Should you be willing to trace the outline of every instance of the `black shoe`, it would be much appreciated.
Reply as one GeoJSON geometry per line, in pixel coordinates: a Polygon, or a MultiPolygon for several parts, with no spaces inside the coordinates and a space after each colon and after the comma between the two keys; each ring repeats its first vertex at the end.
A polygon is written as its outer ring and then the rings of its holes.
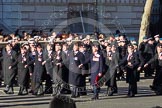
{"type": "Polygon", "coordinates": [[[66,94],[66,91],[65,90],[61,90],[60,93],[62,94],[66,94]]]}
{"type": "Polygon", "coordinates": [[[132,92],[128,93],[128,97],[135,97],[135,94],[131,91],[132,92]]]}
{"type": "Polygon", "coordinates": [[[144,75],[145,79],[146,78],[150,76],[147,74],[144,75]]]}
{"type": "Polygon", "coordinates": [[[114,90],[113,94],[114,93],[118,93],[118,90],[114,90]]]}
{"type": "Polygon", "coordinates": [[[38,94],[33,92],[32,95],[36,95],[38,94]]]}
{"type": "Polygon", "coordinates": [[[98,100],[99,99],[98,95],[94,95],[91,99],[92,100],[98,100]]]}
{"type": "Polygon", "coordinates": [[[156,95],[162,95],[162,93],[158,91],[155,91],[156,95]]]}
{"type": "Polygon", "coordinates": [[[6,94],[9,90],[9,85],[6,85],[5,89],[3,90],[6,94]]]}
{"type": "Polygon", "coordinates": [[[155,91],[156,89],[156,87],[152,85],[150,85],[151,90],[155,91]]]}
{"type": "Polygon", "coordinates": [[[28,93],[21,93],[23,94],[19,94],[22,95],[28,95],[28,93]]]}
{"type": "Polygon", "coordinates": [[[14,94],[14,92],[12,90],[11,92],[7,92],[7,94],[14,94]]]}
{"type": "Polygon", "coordinates": [[[115,88],[111,87],[109,87],[108,92],[108,96],[113,96],[113,95],[115,92],[115,88]]]}
{"type": "Polygon", "coordinates": [[[131,94],[130,97],[135,97],[135,94],[131,94]]]}
{"type": "Polygon", "coordinates": [[[71,98],[76,98],[76,96],[74,95],[72,95],[71,98]]]}
{"type": "Polygon", "coordinates": [[[87,94],[87,92],[81,92],[80,95],[82,96],[86,96],[87,94]]]}
{"type": "Polygon", "coordinates": [[[71,92],[69,91],[62,91],[59,93],[64,94],[71,94],[71,92]]]}
{"type": "Polygon", "coordinates": [[[79,95],[75,96],[77,95],[72,95],[71,98],[77,98],[81,96],[79,95]]]}
{"type": "Polygon", "coordinates": [[[33,93],[33,90],[30,90],[29,93],[33,93]]]}
{"type": "Polygon", "coordinates": [[[43,94],[52,94],[54,92],[50,91],[47,91],[43,94]]]}
{"type": "Polygon", "coordinates": [[[19,92],[18,95],[23,95],[22,92],[19,92]]]}
{"type": "Polygon", "coordinates": [[[71,94],[71,91],[69,90],[65,93],[67,94],[71,94]]]}
{"type": "Polygon", "coordinates": [[[44,94],[45,93],[41,93],[37,94],[37,96],[43,96],[44,94]]]}
{"type": "Polygon", "coordinates": [[[9,91],[7,90],[2,90],[6,93],[9,91]]]}
{"type": "Polygon", "coordinates": [[[121,81],[123,81],[127,79],[123,76],[121,76],[121,81]]]}
{"type": "Polygon", "coordinates": [[[109,90],[108,96],[113,96],[114,91],[113,93],[112,89],[110,92],[109,90]]]}

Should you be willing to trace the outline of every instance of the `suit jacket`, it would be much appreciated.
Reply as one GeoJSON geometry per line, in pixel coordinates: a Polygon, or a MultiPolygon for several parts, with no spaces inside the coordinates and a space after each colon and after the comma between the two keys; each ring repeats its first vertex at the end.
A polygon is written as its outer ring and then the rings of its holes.
{"type": "Polygon", "coordinates": [[[69,51],[66,52],[62,51],[62,56],[61,54],[62,60],[62,80],[67,83],[69,82],[69,64],[68,59],[69,51]]]}
{"type": "Polygon", "coordinates": [[[145,57],[146,61],[149,61],[155,54],[155,48],[154,44],[146,44],[144,52],[145,53],[145,57]]]}
{"type": "Polygon", "coordinates": [[[131,57],[128,59],[128,53],[119,64],[119,66],[123,65],[125,68],[127,73],[126,74],[126,82],[129,83],[134,83],[138,81],[139,79],[138,73],[137,70],[139,64],[139,60],[137,54],[133,53],[131,57]],[[128,65],[129,62],[133,65],[131,66],[128,65]]]}
{"type": "Polygon", "coordinates": [[[62,65],[62,52],[60,51],[58,55],[58,52],[54,52],[53,55],[52,59],[53,57],[53,80],[54,82],[58,82],[62,81],[62,66],[56,64],[59,63],[62,65]]]}
{"type": "Polygon", "coordinates": [[[44,70],[44,66],[42,64],[43,60],[44,62],[43,57],[43,50],[40,55],[37,51],[36,54],[34,64],[35,64],[34,67],[34,71],[33,75],[34,79],[36,82],[36,83],[40,83],[42,79],[42,77],[44,70]]]}
{"type": "Polygon", "coordinates": [[[154,62],[155,64],[156,69],[162,68],[162,59],[159,59],[159,55],[157,53],[153,58],[148,61],[147,64],[150,64],[154,62]]]}
{"type": "MultiPolygon", "coordinates": [[[[84,75],[88,75],[89,74],[89,70],[90,64],[88,62],[86,65],[85,63],[83,67],[82,68],[82,74],[84,75]]],[[[86,51],[87,52],[82,52],[84,56],[84,61],[88,59],[89,59],[90,55],[90,53],[86,51]]]]}
{"type": "Polygon", "coordinates": [[[77,67],[81,64],[83,64],[84,61],[84,57],[83,53],[82,53],[78,51],[75,55],[73,51],[72,50],[69,54],[69,58],[68,56],[69,60],[69,83],[76,86],[82,86],[84,82],[83,79],[85,78],[82,76],[82,72],[81,68],[77,67]]]}
{"type": "MultiPolygon", "coordinates": [[[[106,55],[105,59],[106,63],[105,63],[107,67],[107,69],[105,75],[107,81],[108,81],[112,78],[115,77],[116,78],[116,76],[115,76],[117,71],[117,68],[116,67],[119,63],[119,54],[116,50],[116,52],[107,52],[109,53],[108,55],[106,51],[105,57],[106,55]]],[[[107,83],[106,84],[107,86],[107,83]]]]}
{"type": "Polygon", "coordinates": [[[140,62],[139,65],[139,67],[143,67],[145,63],[145,60],[143,56],[142,55],[141,51],[136,51],[135,54],[137,55],[140,62]]]}
{"type": "Polygon", "coordinates": [[[4,82],[6,85],[10,85],[11,83],[11,79],[12,81],[11,77],[12,78],[16,75],[17,63],[17,55],[15,51],[13,50],[11,50],[10,54],[7,53],[5,49],[3,51],[3,55],[0,59],[1,60],[3,61],[3,65],[2,63],[3,67],[2,65],[4,76],[4,82]],[[9,66],[11,66],[11,69],[9,69],[9,66]]]}
{"type": "Polygon", "coordinates": [[[98,74],[103,72],[103,55],[102,54],[97,52],[97,54],[96,55],[92,54],[90,55],[89,59],[87,59],[84,63],[84,64],[89,63],[90,63],[90,67],[91,79],[91,84],[94,85],[95,83],[96,78],[98,74]]]}
{"type": "Polygon", "coordinates": [[[21,85],[26,85],[29,80],[30,76],[29,78],[29,74],[30,60],[31,62],[29,55],[27,53],[23,56],[25,57],[22,57],[22,54],[19,54],[17,61],[18,71],[18,83],[21,85]],[[25,68],[25,66],[26,65],[29,67],[25,68]]]}
{"type": "Polygon", "coordinates": [[[52,60],[53,50],[50,55],[49,52],[45,49],[43,52],[43,60],[46,61],[45,66],[46,72],[48,72],[52,79],[53,71],[53,67],[52,60]]]}

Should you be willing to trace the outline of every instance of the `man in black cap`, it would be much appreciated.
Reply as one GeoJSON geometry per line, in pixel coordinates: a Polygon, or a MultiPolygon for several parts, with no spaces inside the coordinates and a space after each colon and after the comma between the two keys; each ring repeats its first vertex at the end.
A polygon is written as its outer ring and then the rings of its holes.
{"type": "Polygon", "coordinates": [[[74,43],[73,49],[69,54],[69,58],[68,56],[69,60],[69,82],[72,86],[72,98],[75,98],[80,96],[80,93],[79,88],[83,88],[82,86],[82,82],[84,79],[82,74],[82,70],[83,69],[79,68],[79,65],[83,64],[84,60],[84,57],[83,52],[82,54],[79,50],[79,43],[77,42],[78,43],[74,43]]]}
{"type": "Polygon", "coordinates": [[[108,89],[108,95],[111,96],[115,93],[117,93],[117,81],[116,83],[117,69],[115,67],[118,65],[119,61],[119,54],[117,50],[117,47],[114,45],[112,45],[111,48],[111,53],[107,52],[106,63],[107,65],[108,63],[108,67],[109,67],[105,75],[107,80],[106,84],[108,87],[107,91],[108,89]]]}
{"type": "Polygon", "coordinates": [[[16,64],[17,59],[17,55],[15,51],[11,49],[13,48],[12,47],[11,44],[7,44],[5,48],[5,50],[3,50],[3,57],[2,55],[1,60],[3,60],[3,66],[2,66],[4,74],[4,82],[6,86],[5,90],[3,91],[8,94],[12,94],[14,93],[13,88],[13,86],[16,74],[17,64],[16,66],[17,62],[16,64]]]}
{"type": "Polygon", "coordinates": [[[99,39],[100,45],[100,50],[105,50],[106,46],[105,45],[104,39],[99,39]]]}
{"type": "Polygon", "coordinates": [[[34,74],[34,65],[36,54],[37,50],[36,52],[36,48],[35,44],[29,44],[29,48],[30,47],[28,54],[29,52],[29,56],[31,60],[31,64],[29,68],[30,77],[31,81],[31,91],[30,89],[29,93],[33,93],[33,91],[35,87],[35,85],[34,81],[35,83],[34,78],[33,72],[34,74]]]}
{"type": "Polygon", "coordinates": [[[57,84],[59,88],[60,86],[61,88],[63,80],[62,79],[63,74],[62,67],[62,54],[61,47],[60,43],[55,43],[55,50],[53,54],[52,61],[53,59],[53,82],[56,86],[57,84]]]}
{"type": "Polygon", "coordinates": [[[155,48],[159,42],[159,38],[160,40],[159,35],[160,34],[154,36],[155,42],[154,41],[155,48]]]}
{"type": "Polygon", "coordinates": [[[139,60],[137,56],[134,52],[134,46],[130,44],[129,46],[128,44],[128,50],[127,48],[128,53],[122,60],[119,64],[119,66],[123,66],[122,65],[125,67],[126,73],[126,82],[129,83],[128,94],[129,97],[134,97],[135,95],[136,93],[137,95],[137,69],[139,64],[139,60]]]}
{"type": "Polygon", "coordinates": [[[103,76],[102,75],[103,69],[103,56],[100,52],[99,54],[99,44],[96,42],[95,41],[92,45],[92,53],[89,58],[90,59],[88,59],[83,63],[85,64],[81,64],[79,67],[85,66],[83,65],[89,63],[90,63],[90,67],[91,79],[91,84],[93,88],[94,96],[93,94],[92,100],[100,99],[99,98],[99,90],[100,86],[97,84],[99,84],[98,80],[99,82],[99,77],[103,76]]]}
{"type": "Polygon", "coordinates": [[[18,72],[18,83],[20,88],[19,91],[18,95],[23,95],[28,94],[29,79],[30,78],[29,75],[30,58],[27,51],[26,47],[22,46],[21,45],[21,50],[17,60],[18,72]]]}
{"type": "MultiPolygon", "coordinates": [[[[152,37],[148,38],[148,43],[146,44],[144,52],[145,56],[145,62],[148,62],[155,54],[155,48],[154,41],[152,37]]],[[[145,77],[149,77],[152,76],[153,72],[154,73],[154,63],[151,64],[150,63],[148,67],[144,69],[145,75],[145,77]]]]}
{"type": "Polygon", "coordinates": [[[91,53],[92,51],[92,43],[90,39],[90,36],[87,36],[85,39],[84,44],[88,52],[91,53]]]}
{"type": "Polygon", "coordinates": [[[62,46],[62,56],[61,54],[62,60],[62,71],[63,75],[62,73],[62,79],[64,83],[63,82],[63,87],[61,91],[61,94],[71,94],[71,92],[69,84],[69,65],[68,58],[70,51],[68,49],[68,44],[67,43],[63,43],[62,46]]]}
{"type": "Polygon", "coordinates": [[[148,41],[148,39],[145,35],[143,38],[143,40],[140,44],[139,47],[139,51],[142,53],[144,53],[145,47],[148,41]]]}
{"type": "Polygon", "coordinates": [[[46,47],[43,52],[43,58],[44,62],[43,60],[42,65],[45,65],[45,69],[44,76],[46,77],[44,77],[46,81],[45,86],[45,93],[48,94],[52,94],[52,84],[53,70],[52,55],[53,57],[53,49],[51,44],[47,44],[46,47]]]}
{"type": "Polygon", "coordinates": [[[145,68],[149,66],[149,64],[156,62],[155,63],[156,71],[154,79],[152,85],[149,87],[153,90],[153,92],[154,90],[157,95],[161,95],[162,93],[162,79],[161,81],[162,75],[162,44],[158,44],[157,47],[157,54],[150,60],[144,65],[145,68]]]}
{"type": "MultiPolygon", "coordinates": [[[[118,46],[120,60],[122,60],[125,56],[127,51],[127,47],[126,40],[121,40],[119,43],[119,48],[118,46]]],[[[119,74],[118,72],[117,77],[120,81],[120,79],[123,80],[125,79],[123,70],[125,69],[122,67],[119,68],[119,74]]]]}
{"type": "Polygon", "coordinates": [[[12,48],[17,54],[17,56],[20,52],[20,43],[17,42],[19,42],[18,37],[14,37],[11,44],[12,44],[12,48]]]}
{"type": "Polygon", "coordinates": [[[141,80],[140,79],[140,72],[142,72],[144,64],[145,64],[145,61],[142,55],[141,51],[138,50],[138,46],[136,42],[134,42],[136,41],[132,42],[132,44],[134,47],[134,52],[136,56],[137,56],[140,63],[139,64],[137,70],[138,71],[136,77],[137,75],[137,81],[141,80]]]}
{"type": "MultiPolygon", "coordinates": [[[[83,79],[84,79],[82,83],[83,85],[82,86],[84,87],[82,93],[81,91],[81,95],[86,95],[87,94],[86,87],[86,77],[89,76],[89,68],[90,64],[88,62],[86,65],[85,63],[82,69],[82,71],[83,79]]],[[[79,51],[84,54],[84,60],[85,60],[89,59],[90,55],[90,54],[87,50],[84,44],[85,43],[80,43],[79,46],[79,51]]]]}
{"type": "Polygon", "coordinates": [[[34,63],[34,73],[33,74],[34,86],[35,84],[34,88],[33,95],[39,95],[43,95],[44,91],[43,93],[42,77],[44,70],[44,65],[42,65],[43,61],[44,61],[43,58],[43,50],[41,44],[37,44],[36,50],[37,48],[37,50],[34,63]],[[40,89],[40,93],[38,94],[38,92],[40,89]]]}
{"type": "Polygon", "coordinates": [[[105,69],[104,73],[105,71],[106,73],[109,68],[110,63],[109,58],[110,57],[112,56],[111,45],[112,44],[108,44],[105,51],[103,52],[104,66],[104,71],[105,69]]]}

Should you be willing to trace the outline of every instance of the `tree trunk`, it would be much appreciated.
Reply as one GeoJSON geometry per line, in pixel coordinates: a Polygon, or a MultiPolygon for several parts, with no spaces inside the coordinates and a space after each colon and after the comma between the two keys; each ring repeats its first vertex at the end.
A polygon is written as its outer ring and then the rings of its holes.
{"type": "Polygon", "coordinates": [[[142,42],[143,37],[147,35],[148,35],[149,26],[151,13],[152,8],[153,0],[146,0],[145,7],[144,8],[144,12],[142,18],[140,30],[139,39],[139,45],[140,43],[141,42],[142,42]]]}

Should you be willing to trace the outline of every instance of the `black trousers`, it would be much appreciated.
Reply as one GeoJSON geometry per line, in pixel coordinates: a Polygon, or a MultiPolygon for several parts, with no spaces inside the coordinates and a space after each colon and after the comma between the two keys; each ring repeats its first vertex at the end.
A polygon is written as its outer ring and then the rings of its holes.
{"type": "Polygon", "coordinates": [[[72,86],[72,96],[80,96],[80,95],[78,87],[74,86],[73,88],[72,86]]]}
{"type": "Polygon", "coordinates": [[[43,93],[43,87],[42,83],[37,82],[35,85],[35,87],[33,91],[34,94],[37,94],[40,89],[40,94],[43,93]]]}
{"type": "Polygon", "coordinates": [[[137,82],[133,82],[135,83],[129,83],[128,92],[128,96],[132,91],[133,94],[137,94],[137,82]]]}
{"type": "Polygon", "coordinates": [[[48,74],[46,74],[45,81],[46,81],[45,86],[45,93],[52,93],[53,92],[52,85],[52,79],[50,75],[48,74]]]}
{"type": "Polygon", "coordinates": [[[144,72],[146,77],[149,76],[150,76],[154,73],[154,69],[152,65],[148,65],[145,69],[144,67],[144,72]]]}

